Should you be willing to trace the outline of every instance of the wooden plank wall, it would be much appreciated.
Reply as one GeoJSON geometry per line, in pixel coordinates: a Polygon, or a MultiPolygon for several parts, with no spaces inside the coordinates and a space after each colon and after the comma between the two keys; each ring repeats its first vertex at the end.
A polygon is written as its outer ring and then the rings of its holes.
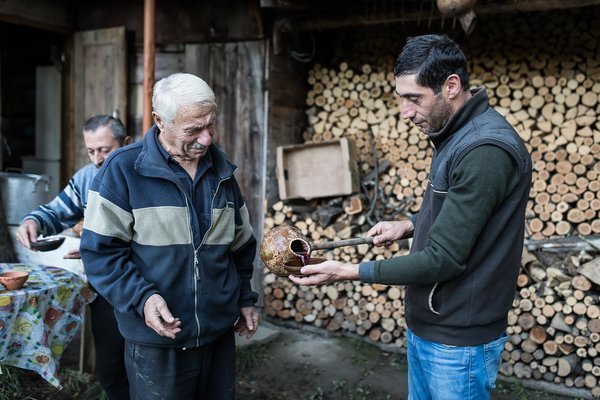
{"type": "MultiPolygon", "coordinates": [[[[242,42],[211,44],[190,44],[185,46],[185,71],[201,77],[211,86],[216,96],[218,107],[216,142],[221,146],[228,156],[238,167],[236,176],[250,213],[250,219],[258,241],[262,236],[264,209],[262,203],[264,182],[263,177],[263,160],[266,132],[264,117],[264,92],[263,88],[265,44],[262,40],[242,42]]],[[[254,278],[254,289],[262,294],[262,268],[256,268],[254,278]]]]}
{"type": "Polygon", "coordinates": [[[307,66],[294,60],[285,52],[276,53],[271,51],[269,57],[269,103],[268,108],[269,128],[266,164],[266,183],[265,198],[268,208],[275,202],[279,200],[276,176],[276,150],[278,146],[301,143],[303,131],[307,125],[305,112],[306,108],[305,99],[308,88],[306,79],[308,72],[307,66]]]}
{"type": "Polygon", "coordinates": [[[125,27],[118,27],[80,32],[74,36],[74,43],[73,68],[75,85],[73,93],[75,102],[73,120],[74,132],[72,133],[74,140],[74,146],[71,150],[74,155],[74,168],[72,172],[90,163],[81,133],[81,127],[88,118],[100,114],[108,114],[121,118],[126,125],[127,105],[127,98],[126,84],[127,76],[126,63],[127,55],[125,43],[125,27]]]}

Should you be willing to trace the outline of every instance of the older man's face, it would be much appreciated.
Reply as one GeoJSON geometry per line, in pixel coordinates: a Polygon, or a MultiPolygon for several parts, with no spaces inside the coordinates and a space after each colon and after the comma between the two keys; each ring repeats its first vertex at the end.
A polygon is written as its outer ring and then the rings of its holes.
{"type": "Polygon", "coordinates": [[[197,105],[189,105],[180,108],[176,116],[171,124],[167,124],[162,121],[158,126],[168,146],[167,151],[174,157],[189,161],[202,158],[206,154],[214,136],[216,115],[213,109],[209,107],[197,105]]]}

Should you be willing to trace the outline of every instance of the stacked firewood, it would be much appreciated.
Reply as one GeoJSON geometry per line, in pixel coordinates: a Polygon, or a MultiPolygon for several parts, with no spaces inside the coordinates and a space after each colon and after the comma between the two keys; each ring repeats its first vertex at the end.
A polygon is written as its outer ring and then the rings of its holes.
{"type": "MultiPolygon", "coordinates": [[[[403,300],[405,287],[374,284],[365,284],[358,282],[345,282],[334,285],[309,288],[299,287],[286,278],[277,278],[272,272],[265,275],[265,311],[268,315],[301,323],[307,323],[333,332],[344,331],[367,337],[375,342],[403,346],[405,335],[404,309],[403,300]]],[[[367,245],[338,248],[327,252],[313,251],[310,257],[320,257],[356,263],[360,261],[382,259],[407,254],[406,247],[397,242],[387,247],[371,247],[367,245]]],[[[311,235],[321,241],[347,239],[347,235],[342,232],[341,236],[332,229],[322,229],[312,226],[319,235],[311,235]]],[[[308,230],[314,223],[308,218],[309,225],[304,221],[297,221],[294,225],[302,230],[308,237],[312,237],[308,230]]]]}
{"type": "MultiPolygon", "coordinates": [[[[597,26],[577,28],[569,15],[553,14],[553,19],[541,18],[536,25],[531,21],[506,21],[498,26],[517,25],[516,30],[490,26],[462,46],[469,59],[472,87],[485,87],[492,106],[510,122],[525,141],[533,161],[533,180],[527,211],[527,239],[532,240],[600,234],[600,80],[599,31],[597,26]],[[547,35],[521,31],[528,26],[545,27],[547,35]],[[557,31],[566,32],[559,41],[552,39],[557,31]],[[493,38],[503,37],[504,48],[493,38]]],[[[367,64],[356,63],[357,55],[352,53],[353,60],[338,62],[332,66],[316,65],[308,72],[309,89],[306,99],[308,126],[304,133],[305,142],[321,142],[343,137],[354,140],[362,179],[361,192],[346,198],[314,200],[305,203],[279,202],[272,206],[265,221],[265,231],[283,223],[295,225],[311,240],[336,240],[363,235],[376,220],[405,218],[420,209],[433,150],[427,137],[400,117],[389,57],[367,64]]],[[[576,257],[569,264],[571,268],[544,265],[526,252],[509,323],[510,340],[503,355],[502,374],[519,378],[532,378],[574,387],[589,388],[595,396],[600,396],[600,328],[598,291],[600,279],[588,270],[599,270],[598,260],[576,257]]],[[[403,346],[405,341],[404,288],[399,286],[372,285],[353,282],[314,288],[300,287],[265,271],[265,310],[268,315],[330,330],[353,333],[379,343],[403,346]]],[[[387,249],[364,246],[339,248],[317,256],[356,263],[402,255],[407,252],[407,243],[401,242],[387,249]]]]}
{"type": "MultiPolygon", "coordinates": [[[[578,64],[570,60],[551,59],[544,61],[532,57],[521,62],[508,63],[507,58],[475,58],[471,73],[473,86],[486,88],[492,106],[508,119],[526,142],[533,161],[533,180],[528,207],[529,216],[528,228],[533,240],[572,234],[586,235],[600,234],[600,121],[596,112],[600,105],[600,59],[590,59],[578,64]]],[[[364,65],[357,71],[350,69],[346,63],[341,63],[336,70],[317,65],[310,71],[308,80],[312,87],[306,98],[309,126],[304,135],[306,141],[320,142],[342,137],[354,139],[358,150],[361,170],[365,173],[374,167],[374,158],[390,160],[392,167],[388,173],[380,177],[380,183],[386,194],[393,194],[393,201],[412,200],[410,211],[419,211],[432,152],[428,138],[400,117],[393,91],[394,79],[389,66],[377,72],[369,65],[364,65]]]]}
{"type": "Polygon", "coordinates": [[[518,291],[508,318],[510,339],[502,355],[504,361],[501,367],[501,372],[506,375],[513,375],[518,378],[529,378],[563,384],[567,386],[600,390],[598,383],[600,379],[600,311],[597,286],[600,282],[600,258],[590,259],[587,255],[583,260],[590,260],[582,264],[582,257],[573,257],[546,268],[531,254],[525,251],[523,259],[523,268],[518,280],[518,291]]]}

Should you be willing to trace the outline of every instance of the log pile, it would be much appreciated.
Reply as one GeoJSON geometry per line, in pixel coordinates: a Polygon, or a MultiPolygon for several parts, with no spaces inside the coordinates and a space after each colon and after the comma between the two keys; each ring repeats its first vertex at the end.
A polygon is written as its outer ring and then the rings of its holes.
{"type": "MultiPolygon", "coordinates": [[[[528,231],[534,240],[574,234],[585,235],[600,234],[600,122],[598,117],[600,89],[600,58],[593,56],[598,37],[579,43],[580,58],[546,58],[532,54],[521,54],[521,60],[501,54],[486,54],[473,58],[471,69],[471,84],[475,87],[485,87],[492,106],[512,124],[526,143],[533,161],[533,180],[528,207],[528,231]]],[[[345,61],[336,68],[328,68],[318,65],[309,71],[308,81],[311,86],[306,99],[309,126],[304,135],[306,141],[320,142],[342,137],[354,139],[360,155],[361,170],[365,173],[373,168],[375,158],[389,160],[392,166],[388,174],[381,176],[380,185],[393,202],[411,201],[410,211],[417,212],[420,206],[432,151],[427,137],[400,117],[393,91],[394,79],[390,65],[377,69],[366,63],[357,70],[351,69],[345,61]]]]}
{"type": "MultiPolygon", "coordinates": [[[[390,286],[375,284],[363,284],[359,282],[342,282],[335,285],[308,288],[299,287],[286,278],[279,278],[270,273],[265,275],[265,311],[268,315],[301,323],[308,323],[334,332],[343,331],[368,337],[371,341],[397,345],[402,347],[405,340],[405,329],[403,301],[405,289],[400,286],[390,286]]],[[[355,263],[361,261],[380,259],[403,255],[407,252],[406,247],[396,243],[386,248],[363,245],[333,249],[325,253],[316,251],[312,252],[310,256],[341,260],[355,263]]],[[[336,234],[333,229],[313,229],[320,234],[311,236],[319,240],[339,240],[348,238],[346,234],[336,234]]],[[[307,218],[309,225],[304,221],[297,221],[294,225],[310,237],[311,219],[307,218]]]]}
{"type": "Polygon", "coordinates": [[[524,252],[522,273],[518,281],[518,291],[508,318],[510,339],[502,355],[501,373],[521,379],[543,380],[571,387],[593,389],[595,397],[599,394],[600,366],[600,307],[598,293],[600,258],[591,259],[589,256],[568,258],[546,268],[530,253],[524,252]],[[582,259],[588,261],[582,264],[582,259]]]}
{"type": "MultiPolygon", "coordinates": [[[[472,86],[486,88],[492,106],[510,122],[524,140],[532,156],[534,172],[528,207],[527,236],[532,240],[562,237],[568,235],[600,235],[600,85],[599,28],[590,26],[575,27],[575,19],[557,12],[532,23],[518,18],[502,22],[498,26],[519,26],[513,30],[494,27],[472,38],[462,46],[469,58],[472,86]],[[529,26],[543,26],[547,34],[522,31],[529,26]],[[556,31],[569,32],[558,41],[556,31]]],[[[311,240],[337,240],[362,235],[376,220],[404,218],[419,210],[426,185],[432,150],[427,136],[400,118],[389,57],[378,63],[361,64],[353,53],[353,59],[330,66],[316,65],[309,71],[308,80],[310,87],[306,98],[308,126],[304,133],[305,142],[320,142],[342,137],[355,140],[360,170],[363,175],[363,192],[350,198],[313,200],[305,204],[277,203],[269,210],[265,223],[265,231],[281,223],[294,224],[311,240]]],[[[575,260],[548,268],[529,253],[525,253],[519,286],[509,318],[510,339],[503,354],[502,374],[523,379],[539,379],[572,387],[591,389],[594,396],[600,396],[600,329],[598,289],[600,282],[594,275],[600,268],[575,260]]],[[[357,334],[375,342],[403,346],[405,339],[403,287],[365,284],[350,282],[315,288],[298,287],[285,278],[279,278],[265,271],[265,312],[271,316],[333,331],[357,334]]],[[[407,252],[406,243],[399,243],[389,248],[349,247],[314,255],[354,263],[402,255],[407,252]]],[[[395,50],[396,44],[386,47],[395,50]]]]}

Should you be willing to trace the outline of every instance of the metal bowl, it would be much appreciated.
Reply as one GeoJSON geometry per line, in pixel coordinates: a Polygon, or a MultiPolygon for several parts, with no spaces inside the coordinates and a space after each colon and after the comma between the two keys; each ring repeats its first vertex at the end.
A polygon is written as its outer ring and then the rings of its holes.
{"type": "Polygon", "coordinates": [[[36,242],[30,242],[31,249],[38,251],[42,251],[42,252],[54,250],[61,246],[64,241],[65,241],[65,237],[49,237],[51,238],[40,239],[36,242]]]}

